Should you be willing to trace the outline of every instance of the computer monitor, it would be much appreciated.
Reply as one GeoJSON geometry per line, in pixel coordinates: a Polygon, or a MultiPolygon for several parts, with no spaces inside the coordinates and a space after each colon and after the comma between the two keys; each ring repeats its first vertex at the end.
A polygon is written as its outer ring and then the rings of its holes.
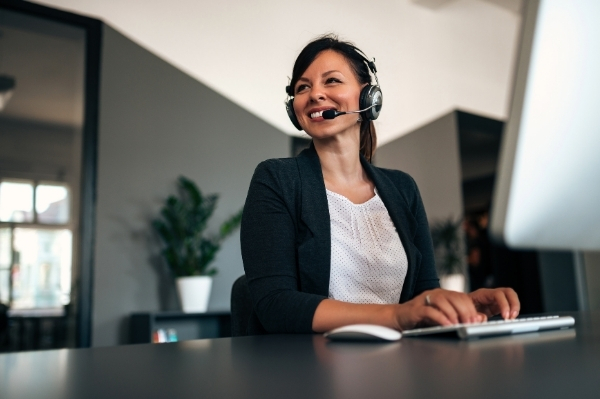
{"type": "Polygon", "coordinates": [[[492,206],[491,235],[513,248],[590,250],[600,250],[600,0],[527,0],[525,5],[521,47],[519,52],[510,114],[504,133],[492,206]]]}

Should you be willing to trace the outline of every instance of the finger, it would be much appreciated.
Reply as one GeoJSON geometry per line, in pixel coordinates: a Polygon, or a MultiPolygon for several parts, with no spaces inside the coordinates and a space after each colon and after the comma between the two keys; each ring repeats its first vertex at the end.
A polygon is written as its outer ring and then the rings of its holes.
{"type": "Polygon", "coordinates": [[[450,304],[456,312],[461,323],[472,323],[477,321],[477,315],[478,313],[470,297],[465,294],[460,293],[456,292],[448,292],[446,298],[450,304]]]}
{"type": "Polygon", "coordinates": [[[517,294],[513,289],[509,288],[503,288],[502,290],[504,293],[506,297],[509,304],[510,310],[509,319],[513,319],[517,317],[520,311],[520,302],[517,294]]]}
{"type": "Polygon", "coordinates": [[[505,293],[502,289],[496,289],[494,293],[495,304],[498,311],[502,318],[506,320],[510,318],[510,313],[511,309],[505,293]]]}
{"type": "Polygon", "coordinates": [[[468,294],[472,300],[477,311],[481,313],[485,313],[488,317],[494,314],[488,309],[490,304],[489,302],[493,302],[493,298],[489,298],[492,296],[487,294],[493,290],[481,288],[468,294]]]}
{"type": "Polygon", "coordinates": [[[477,315],[478,321],[479,323],[483,323],[487,321],[488,318],[486,314],[484,313],[478,313],[478,317],[477,315]]]}
{"type": "Polygon", "coordinates": [[[452,305],[444,295],[436,295],[434,296],[430,295],[430,306],[431,306],[437,309],[453,324],[459,324],[459,316],[453,305],[452,305]]]}
{"type": "Polygon", "coordinates": [[[437,309],[431,306],[425,306],[421,308],[420,317],[421,321],[431,325],[437,325],[448,326],[453,324],[444,314],[437,309]]]}

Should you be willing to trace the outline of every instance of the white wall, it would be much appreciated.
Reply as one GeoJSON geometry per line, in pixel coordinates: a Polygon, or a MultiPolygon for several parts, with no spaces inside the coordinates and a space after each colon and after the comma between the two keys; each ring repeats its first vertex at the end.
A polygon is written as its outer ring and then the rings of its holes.
{"type": "MultiPolygon", "coordinates": [[[[184,175],[193,179],[205,193],[221,193],[221,198],[215,216],[215,225],[242,207],[254,168],[262,160],[274,157],[286,157],[289,152],[289,138],[253,115],[242,109],[184,73],[140,47],[106,25],[103,38],[99,134],[92,340],[94,346],[114,345],[127,342],[127,318],[131,312],[176,309],[177,304],[172,281],[164,264],[159,257],[160,243],[151,230],[150,221],[156,217],[167,195],[175,193],[177,176],[184,175]]],[[[214,281],[209,310],[228,310],[232,283],[243,271],[238,233],[227,240],[216,260],[219,272],[214,281]]]]}
{"type": "Polygon", "coordinates": [[[36,0],[40,3],[103,19],[143,46],[284,132],[292,134],[297,133],[288,120],[283,106],[285,86],[295,58],[303,46],[313,37],[328,32],[336,32],[346,39],[353,41],[371,57],[376,58],[385,101],[384,110],[378,123],[381,144],[388,142],[454,109],[460,109],[502,120],[507,118],[507,107],[521,15],[488,1],[474,0],[455,0],[435,9],[426,8],[408,0],[380,1],[367,4],[360,0],[305,0],[301,2],[274,0],[251,1],[143,0],[36,0]]]}

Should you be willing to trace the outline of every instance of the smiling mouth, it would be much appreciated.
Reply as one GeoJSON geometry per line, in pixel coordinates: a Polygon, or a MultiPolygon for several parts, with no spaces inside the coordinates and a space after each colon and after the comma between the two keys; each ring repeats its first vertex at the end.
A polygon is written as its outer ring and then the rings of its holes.
{"type": "MultiPolygon", "coordinates": [[[[313,119],[317,118],[322,117],[323,112],[326,111],[331,110],[329,109],[325,109],[327,110],[323,110],[316,112],[314,112],[310,114],[310,118],[313,119]]],[[[334,108],[330,108],[334,110],[336,109],[334,108]]]]}

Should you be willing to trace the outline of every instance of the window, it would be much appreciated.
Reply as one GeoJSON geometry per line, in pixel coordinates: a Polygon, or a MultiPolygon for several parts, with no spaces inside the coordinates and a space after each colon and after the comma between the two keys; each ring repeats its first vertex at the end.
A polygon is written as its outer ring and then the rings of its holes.
{"type": "Polygon", "coordinates": [[[0,182],[0,222],[33,222],[33,182],[25,181],[5,181],[0,182]]]}
{"type": "Polygon", "coordinates": [[[0,181],[0,302],[7,303],[13,309],[58,308],[70,303],[73,233],[70,224],[70,201],[69,188],[66,184],[57,182],[36,182],[27,180],[5,179],[0,181]]]}
{"type": "Polygon", "coordinates": [[[66,224],[69,220],[69,200],[68,189],[65,185],[49,184],[38,184],[36,188],[35,201],[35,209],[37,216],[38,222],[44,223],[66,224]]]}
{"type": "Polygon", "coordinates": [[[71,231],[67,229],[52,229],[16,228],[13,231],[13,248],[14,252],[11,275],[12,277],[11,308],[16,309],[50,308],[63,306],[69,303],[71,279],[71,269],[72,237],[71,231]]]}

